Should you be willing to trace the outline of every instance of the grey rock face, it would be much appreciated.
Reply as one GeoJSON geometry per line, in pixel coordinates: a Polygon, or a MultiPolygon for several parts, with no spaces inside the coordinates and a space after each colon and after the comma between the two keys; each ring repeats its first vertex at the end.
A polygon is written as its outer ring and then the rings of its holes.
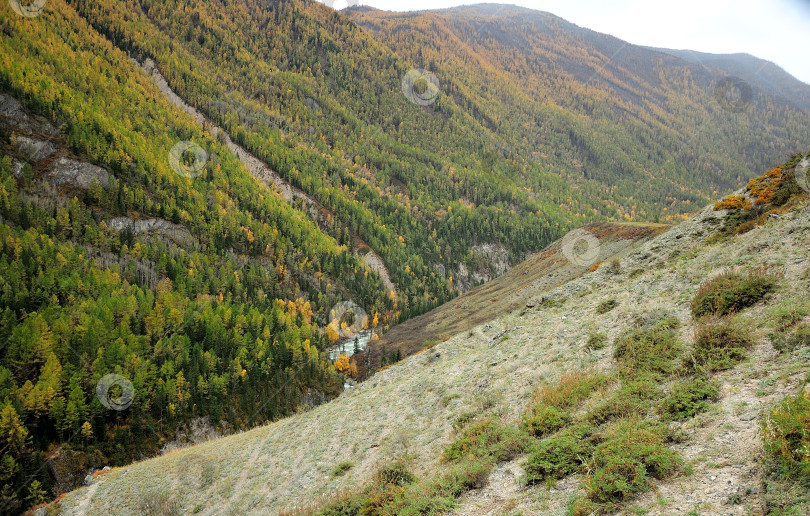
{"type": "Polygon", "coordinates": [[[109,188],[109,174],[105,169],[89,163],[62,157],[55,161],[52,168],[46,176],[46,180],[51,184],[55,186],[66,185],[74,186],[85,189],[90,187],[93,179],[96,179],[104,189],[109,188]]]}
{"type": "Polygon", "coordinates": [[[196,246],[196,240],[184,226],[167,221],[167,220],[155,218],[134,220],[128,217],[119,217],[111,219],[108,223],[109,227],[115,231],[121,231],[128,227],[135,234],[151,234],[166,237],[179,244],[191,246],[196,246]]]}
{"type": "Polygon", "coordinates": [[[19,157],[29,162],[36,162],[51,156],[57,151],[56,145],[50,141],[42,140],[25,136],[17,135],[12,135],[11,142],[15,149],[19,157]]]}
{"type": "Polygon", "coordinates": [[[42,117],[28,115],[21,103],[16,99],[6,94],[0,94],[0,126],[7,130],[29,134],[35,133],[47,136],[53,136],[57,134],[57,129],[42,117]]]}

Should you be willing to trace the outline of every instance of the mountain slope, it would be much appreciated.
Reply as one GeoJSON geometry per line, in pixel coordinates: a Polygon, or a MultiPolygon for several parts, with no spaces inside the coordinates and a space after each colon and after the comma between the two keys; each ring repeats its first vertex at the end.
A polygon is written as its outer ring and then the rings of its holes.
{"type": "MultiPolygon", "coordinates": [[[[632,506],[649,514],[696,511],[727,514],[764,513],[777,508],[802,512],[801,481],[772,468],[772,455],[763,454],[760,416],[774,426],[772,407],[787,395],[801,406],[802,396],[793,396],[806,384],[810,350],[804,337],[787,346],[784,339],[807,325],[810,309],[803,297],[810,278],[807,267],[810,226],[808,197],[790,177],[798,158],[750,188],[754,197],[762,184],[793,194],[743,211],[709,207],[623,258],[617,271],[604,266],[550,292],[560,303],[514,312],[456,336],[383,371],[332,402],[253,431],[188,448],[104,474],[90,487],[68,494],[61,502],[62,514],[75,514],[78,507],[105,514],[124,514],[150,503],[165,503],[168,490],[180,495],[170,508],[206,514],[273,513],[284,508],[300,512],[340,502],[346,511],[359,499],[385,507],[422,500],[422,508],[441,503],[459,515],[520,511],[526,514],[565,514],[573,496],[579,496],[576,507],[588,508],[586,495],[596,478],[587,472],[562,474],[553,490],[543,483],[520,487],[534,453],[513,453],[491,463],[481,455],[477,460],[492,467],[442,501],[431,497],[443,472],[459,475],[449,451],[472,429],[488,424],[518,425],[538,399],[549,399],[557,385],[573,385],[588,377],[604,383],[580,394],[566,394],[586,400],[565,417],[597,417],[606,447],[621,424],[637,425],[640,433],[662,418],[675,433],[656,454],[675,453],[681,465],[675,477],[663,473],[635,492],[632,506]],[[692,300],[706,279],[734,271],[743,274],[759,270],[775,275],[775,291],[724,322],[744,325],[753,342],[735,361],[694,373],[688,364],[701,357],[695,330],[714,323],[712,319],[694,320],[692,300]],[[706,374],[717,395],[681,419],[667,420],[663,402],[696,375],[706,374]],[[658,353],[640,356],[649,369],[625,371],[633,365],[619,350],[634,344],[634,334],[678,341],[681,364],[673,376],[662,368],[672,359],[658,353]],[[396,472],[397,465],[419,473],[417,478],[367,496],[361,486],[379,481],[379,471],[396,472]],[[616,413],[625,391],[623,370],[639,381],[643,370],[651,392],[616,413]],[[594,333],[604,334],[603,348],[589,342],[594,333]],[[739,222],[752,215],[759,221],[744,230],[739,222]],[[645,396],[652,396],[653,406],[644,409],[645,396]],[[794,498],[779,497],[793,488],[794,498]],[[658,494],[642,492],[654,486],[658,494]]],[[[637,445],[623,441],[623,448],[637,445]]]]}
{"type": "MultiPolygon", "coordinates": [[[[155,67],[153,61],[147,59],[142,66],[143,70],[150,76],[168,99],[188,113],[204,127],[209,127],[214,136],[225,143],[232,153],[238,157],[255,178],[267,186],[279,191],[286,201],[294,204],[299,201],[303,204],[307,212],[317,220],[322,212],[326,212],[327,216],[334,216],[319,205],[317,201],[307,194],[289,183],[276,172],[252,155],[242,147],[232,141],[229,135],[220,128],[214,125],[203,115],[183,101],[169,86],[166,80],[155,67]]],[[[389,273],[379,256],[355,235],[353,235],[353,245],[356,251],[366,253],[362,258],[368,267],[378,273],[387,291],[396,294],[396,288],[391,281],[389,273]]]]}
{"type": "Polygon", "coordinates": [[[713,54],[688,50],[679,50],[654,48],[654,50],[676,56],[686,61],[706,67],[715,66],[723,70],[726,74],[740,78],[759,89],[769,94],[800,107],[805,110],[810,109],[810,96],[807,91],[806,84],[798,80],[773,63],[748,54],[713,54]]]}
{"type": "Polygon", "coordinates": [[[759,59],[761,73],[741,72],[736,58],[719,55],[703,64],[682,60],[677,52],[651,50],[577,26],[551,14],[517,7],[488,4],[416,13],[394,13],[354,7],[347,12],[360,25],[399,54],[441,77],[444,92],[490,132],[485,137],[505,155],[536,158],[542,168],[554,170],[588,197],[602,200],[604,214],[619,196],[623,207],[610,215],[661,216],[687,211],[688,202],[708,202],[712,192],[735,188],[741,178],[753,178],[754,170],[745,170],[744,160],[760,170],[789,153],[799,151],[806,139],[809,87],[759,59]],[[716,99],[715,90],[724,77],[741,73],[752,88],[752,98],[739,113],[727,111],[716,99]],[[754,150],[765,139],[775,152],[754,150]],[[657,210],[641,204],[654,198],[657,210]],[[678,184],[678,194],[669,188],[678,184]]]}
{"type": "MultiPolygon", "coordinates": [[[[503,245],[513,262],[541,248],[572,227],[592,218],[674,218],[709,200],[713,191],[727,191],[808,139],[806,109],[782,104],[776,96],[763,93],[744,114],[724,112],[712,99],[716,77],[698,74],[703,68],[573,26],[543,13],[507,8],[478,15],[474,9],[396,15],[364,10],[347,10],[364,30],[322,5],[305,1],[198,3],[112,1],[101,4],[76,0],[73,4],[100,31],[138,58],[153,58],[170,84],[185,100],[230,132],[234,139],[325,206],[382,257],[402,295],[397,302],[405,319],[445,301],[453,288],[436,271],[436,264],[450,271],[481,268],[476,245],[503,245]],[[410,68],[435,66],[441,85],[437,102],[425,107],[409,103],[401,90],[401,79],[410,68]],[[529,40],[543,54],[524,54],[516,43],[529,40]],[[625,64],[610,62],[616,48],[630,56],[625,64]],[[497,34],[517,34],[521,38],[500,42],[497,34]],[[763,140],[761,122],[772,133],[763,140]]],[[[485,267],[479,272],[490,278],[494,273],[485,267]]]]}
{"type": "Polygon", "coordinates": [[[0,394],[4,445],[0,512],[13,513],[79,485],[86,469],[102,463],[123,464],[155,454],[190,420],[204,416],[220,430],[246,428],[293,412],[310,389],[328,397],[340,392],[341,378],[322,352],[329,342],[319,329],[333,304],[348,297],[384,312],[393,305],[380,279],[306,215],[257,182],[219,140],[166,101],[147,76],[63,2],[54,1],[34,20],[20,18],[5,3],[0,8],[3,37],[0,47],[0,245],[0,394]],[[172,163],[171,149],[191,140],[209,157],[198,171],[195,163],[172,163]],[[102,404],[104,388],[126,411],[102,404]],[[112,387],[101,380],[117,374],[128,382],[112,387]],[[117,388],[132,386],[125,397],[117,388]]]}
{"type": "Polygon", "coordinates": [[[382,361],[388,361],[391,355],[408,356],[440,341],[468,330],[525,306],[534,306],[540,292],[558,287],[585,273],[592,267],[618,260],[645,242],[667,230],[668,226],[662,224],[602,223],[591,223],[570,233],[575,243],[577,235],[586,234],[598,239],[599,245],[597,254],[590,259],[581,263],[570,262],[566,257],[565,240],[556,242],[544,250],[529,257],[499,277],[466,292],[454,300],[438,307],[431,311],[399,324],[384,334],[381,338],[370,343],[365,354],[365,367],[372,369],[378,368],[382,361]]]}

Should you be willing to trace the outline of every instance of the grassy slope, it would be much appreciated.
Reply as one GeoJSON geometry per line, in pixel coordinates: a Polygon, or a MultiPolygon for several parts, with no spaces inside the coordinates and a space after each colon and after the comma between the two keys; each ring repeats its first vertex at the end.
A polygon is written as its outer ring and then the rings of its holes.
{"type": "MultiPolygon", "coordinates": [[[[681,320],[680,339],[690,343],[694,326],[689,303],[702,280],[732,268],[764,266],[782,276],[775,295],[741,314],[757,343],[744,363],[715,377],[721,383],[720,400],[708,412],[679,426],[689,438],[677,446],[691,472],[657,484],[659,495],[645,494],[634,503],[654,514],[696,510],[701,513],[759,513],[763,506],[757,457],[761,454],[758,415],[801,384],[810,362],[807,347],[785,354],[776,354],[767,335],[772,307],[803,296],[809,286],[810,215],[804,197],[793,210],[741,235],[705,243],[720,227],[723,213],[708,208],[623,259],[619,275],[604,267],[557,288],[551,294],[568,299],[563,306],[516,311],[439,344],[430,353],[415,355],[382,372],[335,401],[265,427],[112,471],[94,486],[68,494],[62,503],[64,514],[74,514],[80,504],[91,513],[125,514],[143,500],[157,499],[160,489],[177,489],[183,508],[207,514],[236,514],[271,512],[366,483],[377,467],[400,456],[422,475],[440,469],[439,455],[452,436],[452,422],[464,412],[491,413],[515,422],[538,386],[570,370],[588,366],[607,371],[615,367],[611,347],[587,353],[583,347],[588,334],[596,330],[606,333],[610,341],[646,317],[664,312],[681,320]],[[329,472],[343,460],[355,463],[345,476],[331,479],[329,472]],[[595,306],[611,298],[620,302],[616,309],[597,316],[595,306]],[[523,326],[493,344],[492,337],[514,326],[523,326]],[[740,504],[727,505],[733,493],[740,493],[740,504]]],[[[458,514],[499,513],[517,509],[529,514],[562,514],[568,498],[577,492],[578,478],[566,478],[552,492],[541,486],[521,490],[511,476],[520,460],[498,466],[488,487],[463,496],[458,514]]]]}
{"type": "MultiPolygon", "coordinates": [[[[387,353],[397,350],[401,351],[402,356],[408,356],[432,344],[468,330],[534,302],[539,293],[558,287],[578,277],[588,269],[588,265],[577,265],[566,260],[561,249],[561,241],[557,241],[545,249],[528,258],[499,277],[475,288],[427,313],[399,324],[369,346],[371,363],[375,368],[379,363],[379,355],[384,346],[387,353]]],[[[600,242],[600,251],[597,263],[608,262],[615,258],[619,258],[644,242],[664,232],[669,227],[662,224],[642,224],[592,223],[583,228],[598,238],[600,242]]]]}

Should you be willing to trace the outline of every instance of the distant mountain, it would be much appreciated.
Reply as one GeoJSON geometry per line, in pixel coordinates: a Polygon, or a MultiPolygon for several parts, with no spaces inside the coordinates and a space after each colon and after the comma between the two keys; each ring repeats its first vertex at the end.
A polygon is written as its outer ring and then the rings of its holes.
{"type": "Polygon", "coordinates": [[[708,73],[715,68],[722,69],[725,73],[742,79],[754,87],[775,98],[782,98],[805,111],[810,111],[810,87],[805,83],[797,79],[772,62],[745,53],[729,54],[715,54],[699,52],[688,50],[679,50],[652,48],[653,50],[673,55],[691,63],[699,65],[708,73]]]}
{"type": "MultiPolygon", "coordinates": [[[[443,10],[408,13],[390,13],[367,8],[353,8],[347,12],[358,23],[395,52],[435,72],[448,96],[472,115],[495,145],[513,155],[537,157],[542,166],[555,171],[588,197],[601,198],[600,214],[616,200],[636,217],[671,216],[673,212],[688,211],[691,202],[711,192],[727,190],[751,175],[748,166],[764,167],[782,154],[802,151],[807,142],[810,88],[766,61],[740,56],[716,56],[701,63],[694,53],[644,48],[570,23],[552,14],[511,6],[484,4],[443,10]],[[734,100],[734,87],[750,88],[750,99],[734,100]],[[657,208],[642,206],[641,199],[649,199],[657,208]],[[732,78],[738,76],[745,84],[736,85],[732,78]],[[728,99],[720,96],[727,89],[728,99]]],[[[631,214],[620,208],[619,215],[631,214]]]]}

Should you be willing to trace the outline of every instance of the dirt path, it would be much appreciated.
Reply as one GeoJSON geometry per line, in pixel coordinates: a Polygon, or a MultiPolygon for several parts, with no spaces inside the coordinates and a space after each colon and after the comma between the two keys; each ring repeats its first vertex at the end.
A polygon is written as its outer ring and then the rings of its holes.
{"type": "Polygon", "coordinates": [[[73,514],[80,516],[84,516],[86,515],[90,505],[90,503],[101,481],[102,480],[97,480],[87,488],[85,495],[73,514]]]}
{"type": "MultiPolygon", "coordinates": [[[[203,114],[187,103],[175,93],[152,59],[147,58],[142,65],[134,61],[146,74],[150,76],[163,94],[172,102],[194,118],[200,125],[211,128],[211,132],[216,136],[222,133],[222,138],[231,152],[244,164],[253,176],[267,186],[275,188],[287,202],[293,202],[297,199],[301,199],[306,204],[308,213],[317,221],[322,207],[319,202],[305,192],[293,186],[263,162],[254,156],[243,147],[232,141],[228,133],[217,126],[203,114]]],[[[361,257],[365,264],[380,275],[386,288],[396,294],[396,290],[389,273],[381,257],[371,250],[367,254],[361,257]]],[[[366,248],[372,249],[366,244],[366,248]]]]}
{"type": "Polygon", "coordinates": [[[757,459],[763,454],[760,428],[761,414],[789,392],[796,390],[800,379],[799,375],[788,376],[781,373],[786,368],[783,360],[768,342],[763,342],[754,350],[751,363],[737,368],[720,376],[722,397],[715,413],[707,413],[681,425],[681,430],[691,437],[687,442],[676,447],[688,465],[692,466],[694,473],[659,484],[656,491],[641,496],[634,505],[646,508],[650,516],[696,511],[703,513],[742,516],[752,514],[764,514],[764,504],[760,494],[762,469],[757,459]]]}

